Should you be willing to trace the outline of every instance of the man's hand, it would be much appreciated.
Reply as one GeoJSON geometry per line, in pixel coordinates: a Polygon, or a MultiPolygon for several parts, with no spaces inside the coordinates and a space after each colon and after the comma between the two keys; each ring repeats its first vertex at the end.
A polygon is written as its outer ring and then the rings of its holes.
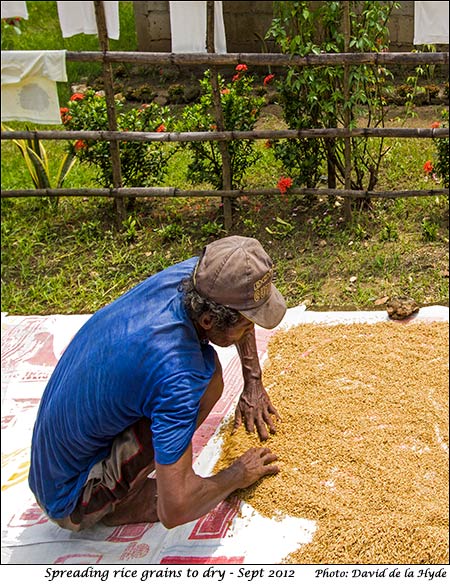
{"type": "Polygon", "coordinates": [[[174,464],[162,465],[155,461],[157,486],[157,516],[165,527],[169,529],[197,519],[210,511],[215,507],[236,489],[245,488],[267,475],[272,475],[279,472],[279,467],[274,463],[278,457],[265,447],[252,448],[233,461],[231,465],[215,474],[207,477],[201,477],[194,472],[192,465],[192,442],[183,454],[174,464]]]}
{"type": "Polygon", "coordinates": [[[237,468],[240,475],[242,475],[242,483],[241,488],[245,488],[251,485],[264,476],[278,473],[280,469],[277,465],[271,464],[277,460],[277,456],[269,450],[269,448],[259,447],[261,448],[251,448],[233,462],[232,467],[237,468]]]}
{"type": "Polygon", "coordinates": [[[272,435],[276,432],[274,418],[279,421],[280,419],[278,412],[272,404],[264,387],[261,380],[256,379],[247,382],[241,395],[235,411],[235,419],[233,432],[237,430],[241,425],[243,420],[247,431],[253,433],[256,427],[260,440],[264,441],[268,439],[269,435],[268,428],[272,435]]]}
{"type": "Polygon", "coordinates": [[[272,435],[276,430],[274,422],[274,416],[277,420],[281,420],[274,406],[273,406],[263,385],[262,380],[262,374],[257,351],[255,332],[254,327],[250,332],[243,337],[236,345],[241,361],[244,381],[244,387],[235,412],[234,432],[240,427],[243,420],[245,425],[246,430],[253,433],[256,427],[260,440],[265,441],[269,436],[268,428],[272,435]]]}

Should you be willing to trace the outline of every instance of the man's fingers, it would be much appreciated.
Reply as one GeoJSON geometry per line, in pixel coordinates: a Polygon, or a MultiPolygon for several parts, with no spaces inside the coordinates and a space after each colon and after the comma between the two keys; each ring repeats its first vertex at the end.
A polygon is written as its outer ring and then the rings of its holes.
{"type": "Polygon", "coordinates": [[[246,430],[251,433],[253,433],[255,428],[254,421],[253,417],[249,416],[247,418],[246,416],[245,422],[246,430]]]}
{"type": "Polygon", "coordinates": [[[278,460],[278,456],[267,448],[263,448],[260,454],[262,461],[264,465],[264,475],[270,474],[274,474],[278,473],[280,469],[278,465],[271,464],[277,460],[278,460]]]}
{"type": "Polygon", "coordinates": [[[272,474],[277,474],[280,470],[279,466],[275,465],[266,465],[264,468],[264,476],[272,474]]]}
{"type": "Polygon", "coordinates": [[[240,409],[238,407],[235,412],[235,416],[233,428],[232,433],[236,432],[241,425],[242,423],[242,417],[240,409]]]}
{"type": "Polygon", "coordinates": [[[255,425],[259,437],[262,442],[269,438],[269,434],[276,434],[276,428],[275,421],[282,421],[276,409],[270,404],[268,404],[258,413],[252,408],[248,411],[243,412],[241,407],[237,406],[235,413],[235,418],[232,433],[235,433],[242,424],[243,420],[247,432],[251,433],[255,433],[255,425]]]}
{"type": "Polygon", "coordinates": [[[281,418],[278,412],[274,406],[272,405],[270,405],[269,409],[269,413],[275,417],[277,421],[281,421],[281,418]]]}
{"type": "Polygon", "coordinates": [[[260,450],[260,458],[264,460],[264,463],[268,463],[273,462],[278,459],[277,455],[271,451],[268,447],[262,447],[258,450],[260,450]]]}
{"type": "Polygon", "coordinates": [[[258,434],[261,441],[264,441],[268,439],[269,435],[266,426],[265,422],[259,418],[256,423],[258,434]]]}
{"type": "MultiPolygon", "coordinates": [[[[265,422],[265,423],[269,428],[269,430],[271,434],[275,434],[276,432],[276,427],[273,418],[271,414],[265,414],[264,418],[265,422]]],[[[279,418],[276,419],[279,421],[279,418]]]]}

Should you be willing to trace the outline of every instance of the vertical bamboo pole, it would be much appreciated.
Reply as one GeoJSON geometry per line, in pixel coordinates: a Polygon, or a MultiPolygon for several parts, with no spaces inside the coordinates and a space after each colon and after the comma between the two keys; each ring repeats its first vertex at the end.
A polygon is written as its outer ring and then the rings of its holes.
{"type": "MultiPolygon", "coordinates": [[[[348,129],[350,126],[350,111],[348,107],[350,92],[349,80],[350,74],[349,65],[344,64],[344,89],[343,87],[345,104],[344,117],[344,127],[348,129]]],[[[345,189],[347,190],[351,189],[351,137],[344,137],[344,144],[345,172],[345,189]]],[[[347,54],[349,51],[350,33],[350,2],[344,2],[344,50],[347,54]]],[[[350,197],[346,197],[344,201],[344,212],[346,221],[350,221],[352,217],[352,206],[350,197]]]]}
{"type": "MultiPolygon", "coordinates": [[[[117,131],[117,122],[113,82],[112,65],[103,59],[103,73],[105,96],[107,108],[108,125],[109,131],[117,131]]],[[[109,42],[103,1],[99,0],[94,0],[95,13],[100,47],[103,53],[109,50],[109,42]]],[[[122,185],[122,180],[120,154],[119,144],[117,140],[110,140],[110,148],[112,165],[113,183],[114,188],[120,188],[122,185]]],[[[123,197],[116,197],[115,201],[118,225],[120,226],[125,218],[125,206],[123,197]]]]}
{"type": "MultiPolygon", "coordinates": [[[[223,109],[222,111],[220,92],[218,74],[218,70],[216,66],[211,66],[211,77],[212,95],[215,113],[216,123],[218,132],[224,131],[223,109]]],[[[231,162],[227,143],[219,140],[218,145],[220,150],[222,161],[222,186],[223,190],[231,190],[232,186],[231,173],[231,162]]],[[[215,53],[215,47],[214,1],[207,1],[207,18],[206,47],[208,53],[215,53]]],[[[228,197],[222,197],[223,208],[224,212],[224,227],[227,232],[231,228],[232,224],[232,210],[231,199],[228,197]]]]}

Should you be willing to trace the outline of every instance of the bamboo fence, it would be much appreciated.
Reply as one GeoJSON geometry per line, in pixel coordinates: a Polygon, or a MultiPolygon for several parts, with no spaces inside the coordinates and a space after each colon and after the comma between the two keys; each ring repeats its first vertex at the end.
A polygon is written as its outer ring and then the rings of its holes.
{"type": "Polygon", "coordinates": [[[214,2],[207,1],[207,18],[206,53],[192,53],[178,54],[170,53],[109,51],[103,1],[94,1],[101,51],[67,52],[66,59],[70,61],[102,63],[105,94],[108,116],[108,131],[58,131],[49,130],[17,131],[1,131],[1,139],[72,140],[76,139],[108,141],[110,145],[113,175],[113,188],[53,189],[29,189],[1,190],[1,197],[29,197],[90,196],[111,197],[115,199],[119,223],[124,219],[124,199],[128,197],[202,197],[221,196],[224,206],[224,226],[227,231],[232,225],[231,200],[237,197],[259,195],[276,196],[280,194],[279,189],[232,190],[230,160],[226,143],[232,140],[267,140],[309,138],[341,138],[345,140],[346,179],[344,189],[324,188],[290,188],[289,194],[337,196],[344,197],[347,219],[350,213],[349,200],[364,198],[395,198],[429,196],[448,194],[448,189],[411,190],[403,191],[363,191],[350,189],[350,137],[449,138],[449,128],[352,128],[348,127],[293,130],[224,131],[223,119],[218,82],[218,67],[243,63],[248,65],[285,67],[342,66],[346,72],[350,66],[366,64],[414,66],[423,65],[448,65],[448,52],[406,53],[328,53],[309,55],[304,57],[270,53],[232,53],[218,54],[214,52],[214,2]],[[200,65],[211,70],[214,107],[217,130],[208,132],[125,132],[117,130],[112,63],[132,63],[142,65],[159,65],[187,67],[200,65]],[[223,190],[185,190],[169,187],[142,187],[126,188],[122,186],[120,155],[120,141],[168,142],[217,141],[222,156],[223,190]]]}

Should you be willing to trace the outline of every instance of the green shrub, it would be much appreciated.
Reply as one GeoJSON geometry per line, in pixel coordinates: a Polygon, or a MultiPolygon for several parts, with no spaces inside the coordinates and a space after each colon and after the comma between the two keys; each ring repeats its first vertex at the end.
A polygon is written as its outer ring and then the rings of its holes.
{"type": "MultiPolygon", "coordinates": [[[[437,156],[437,160],[434,166],[435,173],[443,180],[443,185],[445,188],[449,188],[449,137],[445,138],[434,138],[437,156]]],[[[442,127],[448,127],[448,121],[449,115],[447,110],[442,110],[442,121],[439,125],[442,127]]]]}
{"type": "MultiPolygon", "coordinates": [[[[384,112],[385,96],[392,86],[392,74],[387,68],[377,64],[348,67],[349,93],[346,97],[345,67],[334,66],[304,67],[289,66],[277,82],[284,119],[290,129],[349,127],[357,126],[362,113],[367,113],[368,125],[375,127],[384,125],[384,112]]],[[[387,50],[389,45],[389,31],[387,26],[391,12],[398,7],[399,2],[327,2],[313,3],[303,2],[274,2],[275,16],[266,37],[274,40],[282,53],[302,57],[324,53],[345,53],[346,49],[343,29],[345,5],[349,6],[350,31],[349,48],[351,52],[379,52],[387,50]]],[[[294,186],[316,187],[325,168],[327,173],[328,187],[335,188],[337,183],[345,184],[345,143],[342,138],[304,139],[274,142],[274,152],[292,178],[294,186]]],[[[383,140],[371,141],[366,138],[352,137],[351,142],[351,188],[357,190],[375,189],[382,157],[387,152],[383,147],[383,140]]]]}
{"type": "MultiPolygon", "coordinates": [[[[253,77],[248,74],[248,68],[244,63],[236,66],[236,73],[230,82],[226,84],[223,77],[219,75],[219,84],[225,131],[248,131],[253,130],[265,101],[264,97],[254,96],[252,91],[253,77]]],[[[181,144],[192,154],[192,159],[188,166],[187,177],[192,183],[199,183],[208,182],[218,189],[223,189],[222,160],[217,142],[194,142],[181,144]]],[[[206,132],[217,129],[215,119],[213,115],[213,95],[211,83],[211,73],[208,69],[200,82],[202,93],[199,102],[185,107],[182,113],[181,120],[177,127],[178,131],[195,132],[206,132]]],[[[260,159],[260,155],[255,147],[254,141],[249,140],[233,141],[227,143],[230,157],[231,169],[231,187],[237,189],[241,188],[246,171],[260,159]]]]}
{"type": "MultiPolygon", "coordinates": [[[[168,162],[175,150],[159,142],[122,141],[120,145],[122,187],[147,187],[160,183],[167,173],[168,162]]],[[[107,104],[104,96],[89,88],[84,94],[78,93],[73,94],[66,108],[61,108],[62,121],[67,130],[108,130],[107,104]]],[[[170,128],[172,122],[168,108],[162,107],[155,103],[145,104],[138,109],[134,108],[125,111],[123,102],[116,99],[117,125],[118,131],[137,132],[163,132],[170,128]]],[[[94,166],[97,173],[97,181],[102,187],[109,188],[113,186],[113,176],[109,142],[97,140],[78,140],[70,147],[81,163],[94,166]]]]}
{"type": "MultiPolygon", "coordinates": [[[[52,175],[48,153],[41,140],[37,138],[31,139],[13,139],[12,143],[16,145],[20,152],[25,163],[28,172],[35,188],[40,189],[62,188],[65,180],[73,167],[76,159],[74,153],[70,152],[65,153],[61,160],[55,176],[52,175]]],[[[58,204],[58,197],[43,197],[43,200],[48,203],[55,209],[58,204]]],[[[11,131],[11,128],[2,125],[2,131],[11,131]]]]}

